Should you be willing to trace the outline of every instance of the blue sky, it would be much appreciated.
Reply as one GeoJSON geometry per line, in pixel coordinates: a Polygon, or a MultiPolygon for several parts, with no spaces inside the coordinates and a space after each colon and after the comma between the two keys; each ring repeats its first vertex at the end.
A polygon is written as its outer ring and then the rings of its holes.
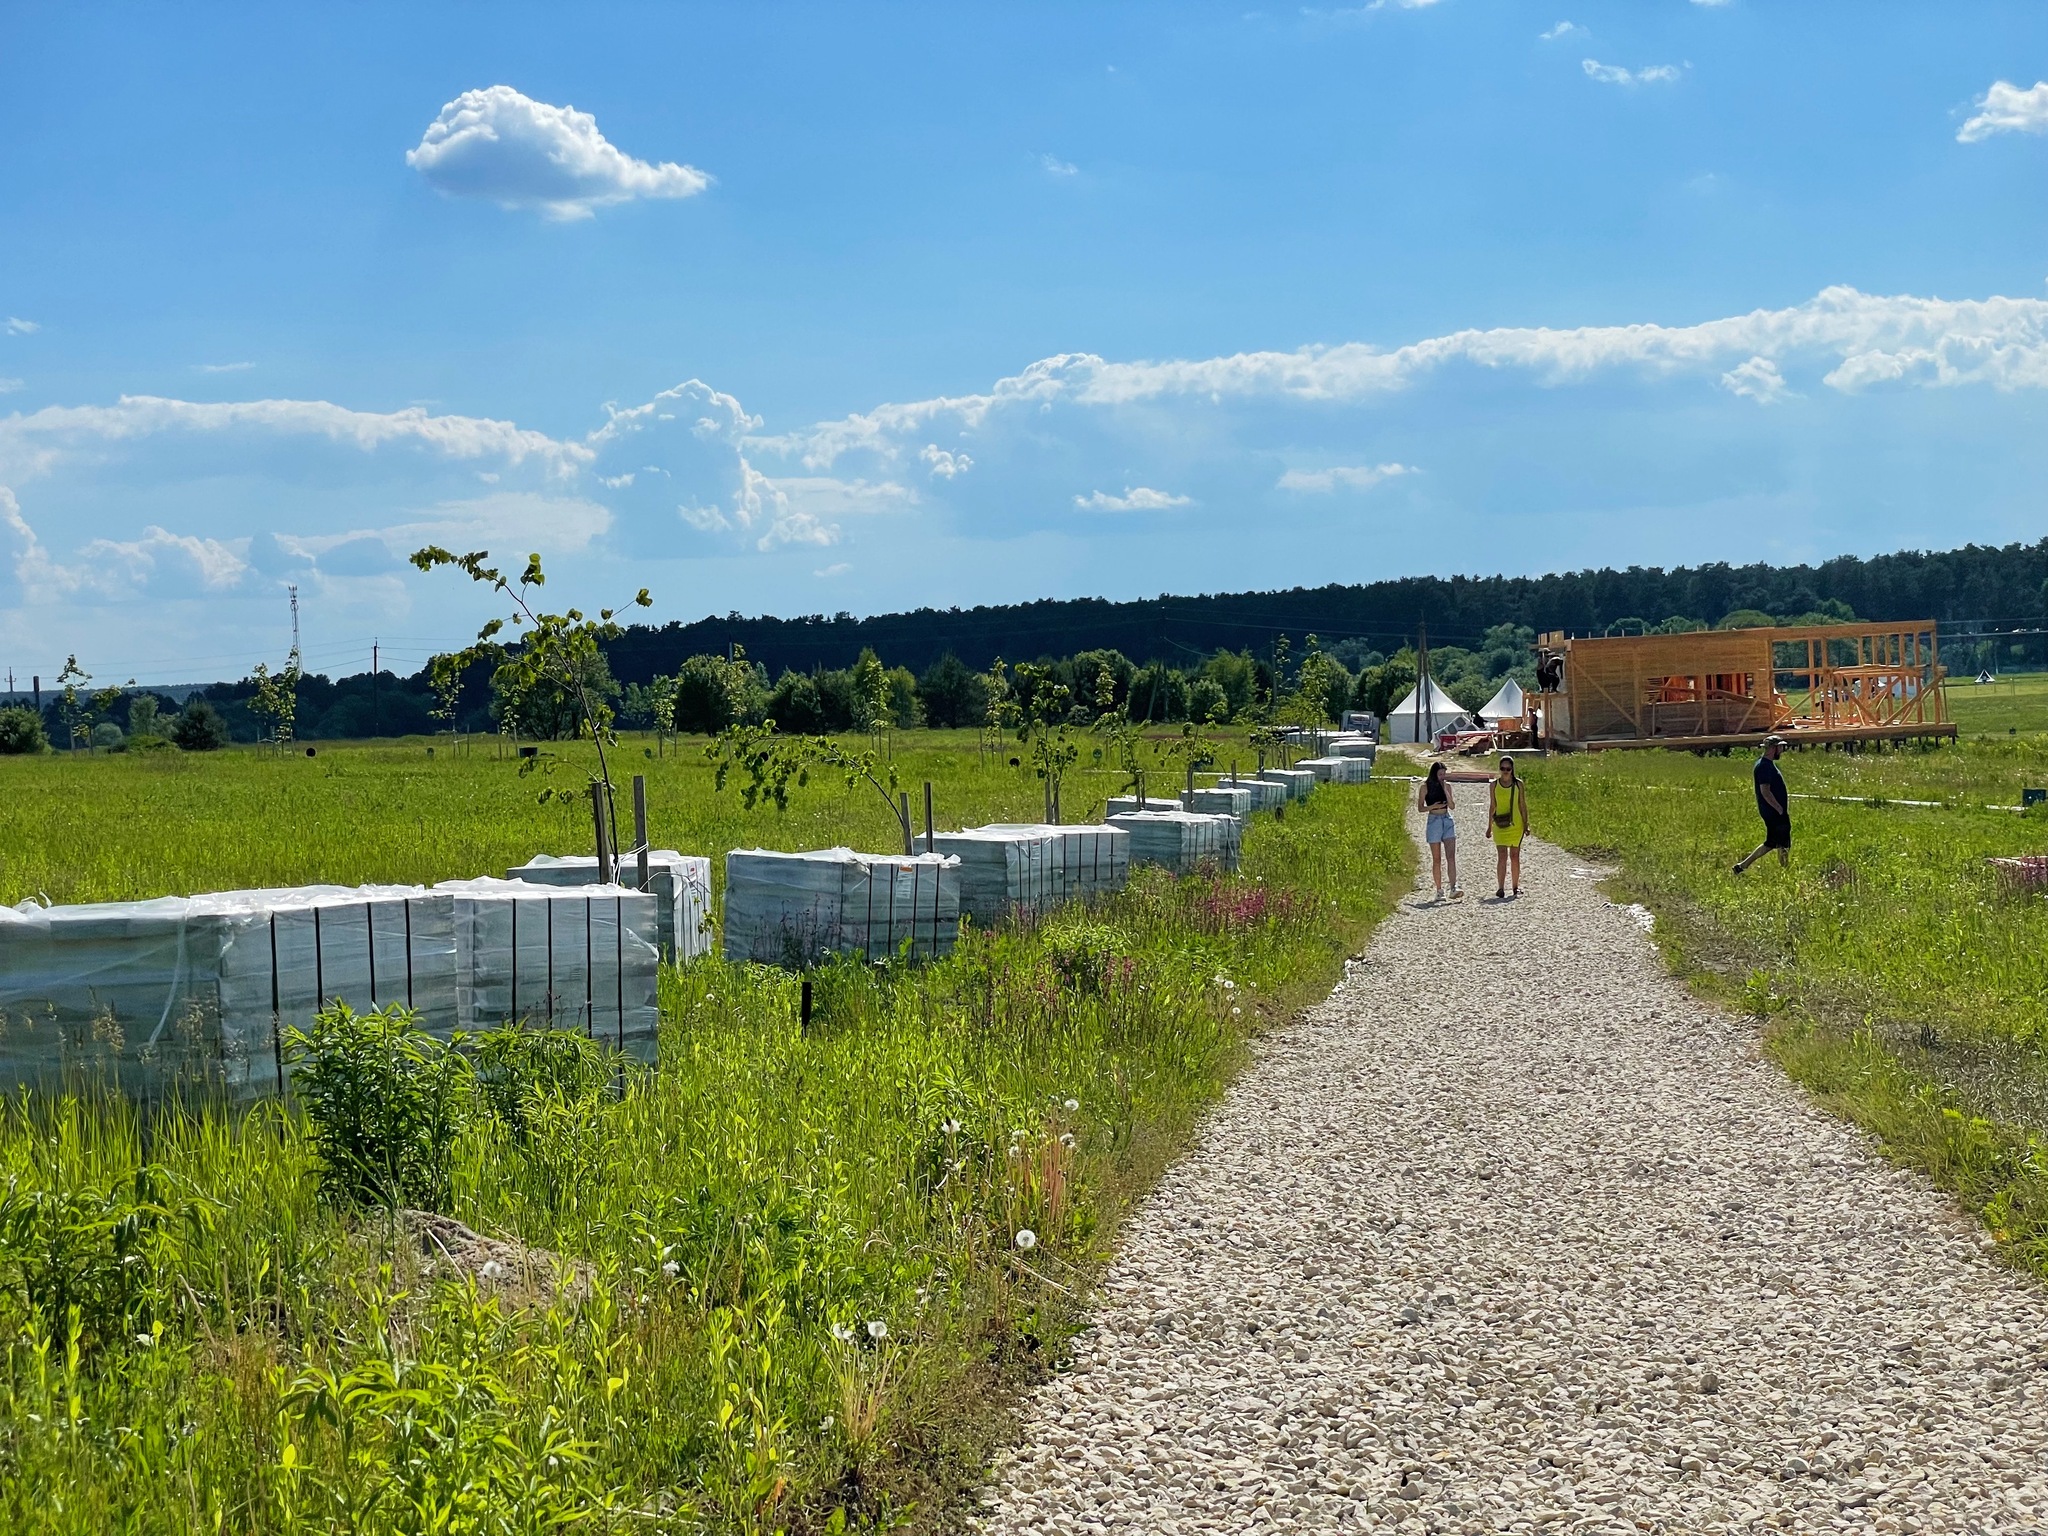
{"type": "Polygon", "coordinates": [[[300,587],[311,666],[357,670],[374,638],[407,671],[481,617],[472,595],[402,565],[418,542],[545,554],[563,602],[653,588],[656,619],[1319,584],[1413,573],[1821,557],[2042,536],[2048,452],[2048,7],[1464,0],[1249,12],[1241,6],[49,7],[0,6],[0,667],[49,677],[72,649],[95,674],[163,681],[236,674],[284,648],[287,584],[300,587]]]}

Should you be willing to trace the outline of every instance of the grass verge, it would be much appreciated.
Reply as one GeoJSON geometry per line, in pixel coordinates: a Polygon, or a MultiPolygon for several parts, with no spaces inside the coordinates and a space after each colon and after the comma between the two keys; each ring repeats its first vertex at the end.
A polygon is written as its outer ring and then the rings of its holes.
{"type": "Polygon", "coordinates": [[[818,974],[811,1029],[800,1029],[794,977],[706,961],[664,979],[662,1065],[612,1092],[532,1094],[513,1116],[477,1112],[454,1136],[446,1213],[494,1241],[480,1265],[423,1240],[421,1218],[337,1209],[322,1199],[319,1154],[302,1118],[274,1105],[240,1116],[203,1111],[141,1129],[120,1106],[18,1103],[0,1121],[0,1527],[12,1531],[823,1531],[951,1525],[1026,1386],[1057,1362],[1118,1227],[1242,1064],[1248,1039],[1322,994],[1388,907],[1412,860],[1397,786],[1332,787],[1251,829],[1241,875],[1173,880],[1150,871],[1111,901],[968,937],[948,961],[926,967],[835,966],[818,974]]]}

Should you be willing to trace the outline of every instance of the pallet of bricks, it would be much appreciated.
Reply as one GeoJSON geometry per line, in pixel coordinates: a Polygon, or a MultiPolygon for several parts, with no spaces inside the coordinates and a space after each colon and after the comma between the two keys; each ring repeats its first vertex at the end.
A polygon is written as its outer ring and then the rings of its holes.
{"type": "Polygon", "coordinates": [[[852,954],[876,961],[904,953],[920,959],[949,955],[957,941],[961,896],[960,859],[945,853],[886,855],[860,853],[843,847],[809,852],[735,850],[727,855],[723,951],[726,959],[805,969],[833,955],[852,954]]]}
{"type": "Polygon", "coordinates": [[[1237,869],[1241,852],[1241,826],[1236,816],[1188,811],[1147,811],[1119,814],[1111,817],[1108,824],[1130,834],[1130,863],[1161,865],[1176,874],[1190,873],[1207,866],[1228,872],[1237,869]]]}
{"type": "Polygon", "coordinates": [[[0,1084],[53,1088],[94,1085],[146,1098],[188,1087],[245,1097],[283,1090],[290,1076],[281,1035],[337,1001],[362,1011],[394,1003],[413,1009],[423,1027],[440,1036],[516,1021],[573,1027],[650,1061],[655,1048],[656,898],[613,886],[561,893],[514,882],[483,881],[438,886],[321,886],[226,892],[146,901],[0,909],[0,1084]],[[494,978],[524,966],[526,987],[506,990],[494,978]]]}

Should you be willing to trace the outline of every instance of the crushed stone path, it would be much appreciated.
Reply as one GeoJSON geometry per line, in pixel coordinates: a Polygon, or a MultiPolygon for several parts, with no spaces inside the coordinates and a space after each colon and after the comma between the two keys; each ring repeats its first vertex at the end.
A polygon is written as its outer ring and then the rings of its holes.
{"type": "Polygon", "coordinates": [[[1881,1162],[1860,1132],[1824,1114],[1757,1052],[1753,1027],[1694,999],[1665,973],[1639,912],[1612,905],[1572,855],[1532,840],[1521,901],[1495,906],[1479,795],[1467,791],[1459,817],[1470,895],[1453,905],[1406,898],[1327,1002],[1273,1037],[1127,1231],[1072,1365],[1026,1403],[1023,1443],[998,1467],[974,1526],[989,1533],[1399,1530],[1405,1532],[2048,1531],[2048,1295],[1992,1258],[1983,1232],[1927,1181],[1881,1162]]]}

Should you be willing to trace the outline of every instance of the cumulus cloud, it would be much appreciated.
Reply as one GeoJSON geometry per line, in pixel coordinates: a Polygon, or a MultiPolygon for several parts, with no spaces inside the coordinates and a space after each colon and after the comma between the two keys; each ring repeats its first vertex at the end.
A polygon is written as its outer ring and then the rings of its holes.
{"type": "Polygon", "coordinates": [[[973,458],[964,452],[955,452],[941,449],[935,444],[928,444],[920,451],[919,458],[929,466],[929,472],[933,478],[949,480],[970,470],[973,464],[973,458]]]}
{"type": "Polygon", "coordinates": [[[1575,35],[1584,35],[1587,29],[1569,20],[1561,20],[1549,29],[1539,34],[1539,40],[1548,41],[1555,41],[1575,35]]]}
{"type": "Polygon", "coordinates": [[[1992,85],[1977,103],[1977,113],[1962,124],[1956,136],[1959,142],[1974,143],[1999,133],[2048,133],[2048,81],[2037,82],[2032,88],[2023,90],[2010,82],[2000,79],[1992,85]]]}
{"type": "Polygon", "coordinates": [[[41,329],[39,323],[17,317],[8,316],[3,324],[5,333],[11,335],[22,335],[33,334],[41,329]]]}
{"type": "Polygon", "coordinates": [[[485,197],[509,209],[535,209],[554,220],[589,218],[595,209],[644,198],[674,199],[696,195],[710,185],[711,177],[690,165],[672,162],[652,163],[625,154],[603,137],[592,114],[533,100],[508,85],[467,91],[446,105],[405,160],[439,190],[450,195],[485,197]]]}
{"type": "Polygon", "coordinates": [[[1764,405],[1775,403],[1789,393],[1788,387],[1777,365],[1766,357],[1754,356],[1721,375],[1721,385],[1737,395],[1753,399],[1764,405]]]}
{"type": "Polygon", "coordinates": [[[0,522],[13,546],[13,576],[19,599],[30,604],[81,598],[116,599],[157,590],[183,595],[221,594],[237,587],[249,570],[246,540],[223,541],[199,536],[176,534],[151,523],[135,540],[93,538],[80,547],[70,562],[55,559],[26,519],[11,488],[0,485],[0,522]]]}
{"type": "Polygon", "coordinates": [[[1169,510],[1192,505],[1192,498],[1186,495],[1175,494],[1148,487],[1126,487],[1121,496],[1097,490],[1086,496],[1074,496],[1075,506],[1088,510],[1115,512],[1169,510]]]}
{"type": "Polygon", "coordinates": [[[1675,82],[1681,73],[1677,67],[1669,65],[1654,65],[1635,70],[1620,66],[1605,64],[1589,57],[1582,60],[1582,69],[1587,76],[1599,82],[1629,87],[1645,84],[1675,82]]]}
{"type": "Polygon", "coordinates": [[[1368,490],[1390,478],[1415,473],[1414,467],[1394,461],[1373,466],[1337,466],[1320,470],[1288,469],[1279,479],[1278,488],[1297,492],[1324,493],[1339,489],[1368,490]]]}

